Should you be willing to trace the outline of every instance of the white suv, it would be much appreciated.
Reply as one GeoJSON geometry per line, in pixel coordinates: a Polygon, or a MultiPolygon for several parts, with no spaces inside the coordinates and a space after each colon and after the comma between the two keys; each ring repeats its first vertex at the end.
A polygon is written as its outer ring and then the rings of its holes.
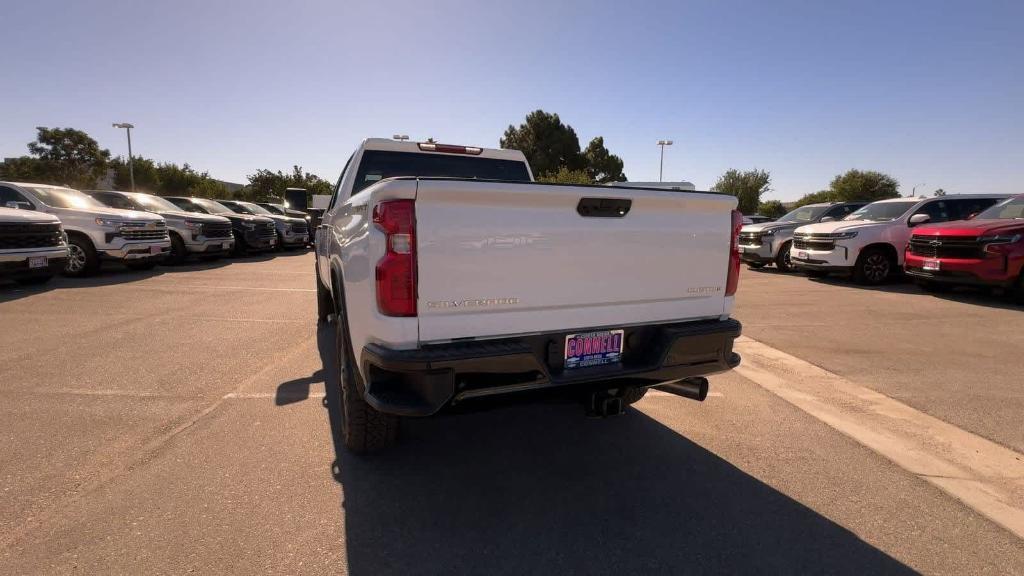
{"type": "Polygon", "coordinates": [[[77,190],[59,186],[26,183],[0,182],[0,194],[9,197],[21,207],[58,216],[68,237],[68,258],[64,273],[70,276],[81,276],[96,272],[102,259],[117,260],[134,269],[147,269],[152,267],[169,253],[171,244],[164,219],[157,215],[140,211],[109,208],[93,198],[77,190]]]}
{"type": "Polygon", "coordinates": [[[811,276],[820,277],[835,272],[851,274],[858,283],[873,285],[886,281],[889,276],[902,268],[904,251],[912,233],[912,228],[921,224],[965,219],[1009,196],[1007,195],[953,195],[930,198],[898,198],[879,201],[866,205],[840,221],[807,225],[796,229],[790,256],[793,267],[811,276]]]}

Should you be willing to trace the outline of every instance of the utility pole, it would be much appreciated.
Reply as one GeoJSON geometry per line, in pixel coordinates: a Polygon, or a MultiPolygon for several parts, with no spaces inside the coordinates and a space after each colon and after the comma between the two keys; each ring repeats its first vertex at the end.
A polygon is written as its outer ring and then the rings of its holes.
{"type": "Polygon", "coordinates": [[[656,145],[659,145],[661,149],[661,155],[659,167],[659,182],[663,182],[663,168],[664,152],[665,146],[671,146],[674,142],[671,140],[658,140],[656,145]]]}
{"type": "Polygon", "coordinates": [[[135,186],[133,168],[133,158],[131,144],[131,131],[134,127],[133,124],[127,123],[115,123],[111,125],[116,128],[122,128],[126,130],[128,146],[128,153],[129,157],[128,160],[130,180],[130,191],[135,192],[135,186]]]}

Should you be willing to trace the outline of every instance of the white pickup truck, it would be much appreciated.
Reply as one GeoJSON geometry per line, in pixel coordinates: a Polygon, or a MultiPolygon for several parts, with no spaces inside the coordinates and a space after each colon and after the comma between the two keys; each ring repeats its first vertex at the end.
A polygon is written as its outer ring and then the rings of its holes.
{"type": "Polygon", "coordinates": [[[348,160],[316,234],[316,273],[320,321],[334,318],[340,370],[344,443],[357,453],[383,447],[395,441],[399,417],[423,416],[541,392],[577,396],[594,415],[618,414],[652,387],[701,401],[707,396],[707,375],[731,369],[741,361],[731,348],[742,327],[730,317],[739,274],[737,238],[742,219],[735,198],[717,193],[535,183],[522,152],[368,138],[348,160]]]}

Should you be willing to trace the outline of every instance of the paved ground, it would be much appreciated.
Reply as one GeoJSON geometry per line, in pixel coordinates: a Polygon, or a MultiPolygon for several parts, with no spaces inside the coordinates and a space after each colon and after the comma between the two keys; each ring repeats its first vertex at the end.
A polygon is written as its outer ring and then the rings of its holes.
{"type": "MultiPolygon", "coordinates": [[[[331,440],[338,425],[331,332],[315,328],[311,254],[288,255],[143,273],[112,272],[87,281],[60,280],[44,290],[0,289],[0,573],[141,573],[224,572],[396,574],[463,573],[678,573],[682,572],[843,573],[1024,573],[1023,541],[934,486],[738,373],[713,378],[713,395],[703,404],[653,393],[625,416],[604,421],[587,419],[573,406],[523,406],[460,417],[409,422],[402,446],[370,461],[349,457],[331,440]]],[[[901,286],[874,291],[763,272],[743,274],[738,315],[754,338],[956,425],[1020,451],[1024,438],[1014,417],[1024,396],[1011,368],[1022,341],[1022,310],[975,297],[934,298],[901,286]]]]}

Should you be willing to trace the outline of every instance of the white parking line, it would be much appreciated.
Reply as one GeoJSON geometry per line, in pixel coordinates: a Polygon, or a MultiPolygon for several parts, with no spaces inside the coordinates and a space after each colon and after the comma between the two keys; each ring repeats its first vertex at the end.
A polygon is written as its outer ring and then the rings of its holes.
{"type": "Polygon", "coordinates": [[[743,359],[736,372],[888,459],[904,469],[931,483],[1018,536],[1024,539],[1024,455],[926,414],[889,397],[752,339],[741,336],[734,347],[743,359]]]}

